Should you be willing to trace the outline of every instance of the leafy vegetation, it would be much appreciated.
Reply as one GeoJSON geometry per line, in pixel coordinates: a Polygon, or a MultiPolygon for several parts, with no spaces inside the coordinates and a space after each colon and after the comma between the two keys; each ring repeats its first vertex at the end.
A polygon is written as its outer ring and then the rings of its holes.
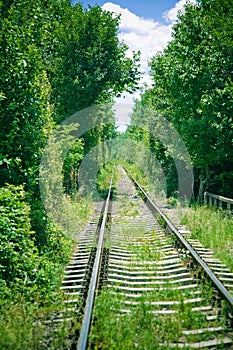
{"type": "Polygon", "coordinates": [[[131,164],[125,161],[126,162],[121,162],[121,163],[130,174],[141,184],[143,188],[148,189],[148,178],[145,174],[135,163],[131,164]]]}
{"type": "Polygon", "coordinates": [[[112,178],[112,185],[113,197],[114,195],[114,191],[116,187],[116,184],[118,176],[117,169],[115,166],[115,162],[110,162],[105,164],[104,165],[104,166],[100,168],[98,173],[97,176],[96,183],[96,187],[99,195],[100,194],[105,199],[108,193],[109,187],[109,185],[112,178]]]}
{"type": "MultiPolygon", "coordinates": [[[[141,102],[136,102],[132,116],[131,124],[127,129],[125,137],[131,140],[136,141],[132,159],[135,159],[140,167],[146,174],[151,183],[150,190],[157,193],[157,197],[163,197],[165,195],[168,197],[175,196],[177,191],[178,181],[176,168],[172,156],[167,149],[166,144],[165,146],[159,138],[156,131],[154,136],[149,130],[149,126],[147,126],[148,120],[148,115],[153,115],[153,111],[145,107],[145,108],[141,106],[141,102]],[[145,148],[142,150],[142,143],[145,148]]],[[[155,128],[159,129],[158,124],[155,128]]],[[[160,129],[163,129],[162,124],[160,129]]]]}
{"type": "MultiPolygon", "coordinates": [[[[51,315],[57,314],[60,311],[64,311],[64,297],[55,292],[53,298],[54,299],[42,297],[42,299],[39,297],[32,303],[27,300],[20,295],[13,301],[8,300],[2,308],[0,318],[1,329],[0,330],[0,343],[1,349],[7,350],[11,350],[15,349],[19,350],[23,349],[27,350],[38,349],[67,349],[70,344],[68,337],[71,333],[70,329],[71,327],[70,321],[67,318],[63,323],[54,325],[45,324],[44,321],[51,320],[51,315]],[[53,329],[51,338],[51,328],[53,329]]],[[[66,309],[65,313],[70,317],[74,316],[72,312],[66,309]]]]}
{"type": "Polygon", "coordinates": [[[233,221],[231,217],[227,217],[224,212],[218,211],[212,208],[195,206],[188,210],[184,217],[182,221],[192,233],[192,237],[197,239],[206,247],[210,248],[217,258],[218,257],[232,272],[233,270],[233,221]]]}
{"type": "Polygon", "coordinates": [[[232,0],[221,1],[217,0],[202,0],[195,5],[187,3],[184,14],[180,14],[178,21],[173,28],[173,39],[163,51],[158,53],[150,62],[151,74],[153,81],[153,87],[145,92],[142,96],[141,102],[137,103],[132,119],[132,125],[129,130],[133,138],[139,138],[143,143],[145,139],[149,142],[148,147],[155,155],[162,165],[168,184],[168,197],[173,192],[176,186],[176,174],[173,162],[166,146],[151,136],[157,125],[156,116],[164,117],[175,127],[184,141],[191,158],[194,168],[195,182],[194,195],[203,201],[203,192],[207,189],[229,197],[233,197],[232,186],[232,175],[233,155],[232,150],[233,128],[232,114],[233,98],[232,67],[233,58],[232,29],[232,13],[233,5],[232,0]],[[143,114],[142,109],[151,107],[151,113],[143,114]],[[142,130],[137,130],[137,125],[142,125],[142,130]]]}
{"type": "MultiPolygon", "coordinates": [[[[161,171],[161,166],[155,166],[159,163],[145,164],[148,159],[148,155],[147,150],[141,147],[143,146],[139,143],[127,143],[130,138],[127,134],[121,136],[118,140],[118,148],[115,153],[116,153],[116,160],[114,164],[123,166],[139,183],[151,196],[154,195],[158,199],[165,199],[166,191],[166,186],[164,177],[161,171]],[[126,143],[124,145],[125,139],[126,143]]],[[[151,155],[149,153],[149,161],[151,155]]],[[[153,154],[152,158],[155,156],[153,154]]]]}
{"type": "MultiPolygon", "coordinates": [[[[0,42],[1,46],[0,61],[1,73],[0,77],[1,85],[1,98],[0,113],[2,120],[0,151],[2,164],[1,169],[1,184],[7,182],[18,184],[25,182],[30,189],[34,189],[38,182],[37,175],[40,156],[48,134],[54,126],[54,122],[61,121],[76,112],[95,103],[110,102],[114,96],[125,90],[132,91],[136,88],[138,77],[138,57],[135,53],[134,59],[130,59],[125,56],[127,47],[119,43],[117,35],[119,20],[97,6],[84,10],[80,4],[71,7],[69,0],[59,1],[39,1],[20,0],[1,5],[1,29],[0,42]]],[[[98,129],[94,138],[98,140],[98,129]]],[[[98,118],[104,117],[99,114],[98,118]]],[[[86,142],[88,148],[88,138],[86,142]]]]}
{"type": "Polygon", "coordinates": [[[8,293],[14,289],[21,291],[29,287],[34,288],[38,288],[38,283],[40,272],[38,252],[33,240],[34,233],[31,228],[29,214],[29,206],[24,202],[25,194],[22,187],[14,187],[12,186],[1,189],[1,195],[0,199],[1,207],[1,217],[0,221],[1,237],[1,255],[0,259],[1,273],[1,280],[5,281],[6,293],[3,293],[3,298],[8,293]]]}
{"type": "Polygon", "coordinates": [[[38,348],[39,344],[42,340],[46,333],[41,324],[36,324],[37,320],[47,317],[56,308],[61,308],[62,302],[62,297],[58,292],[61,281],[63,266],[68,260],[72,250],[73,244],[66,236],[50,225],[47,232],[47,238],[42,251],[37,247],[35,233],[32,229],[30,214],[30,207],[26,200],[26,193],[21,185],[19,186],[9,185],[0,189],[0,209],[1,213],[0,222],[0,237],[1,235],[0,248],[1,252],[0,259],[0,301],[1,311],[0,322],[1,326],[0,337],[0,345],[1,349],[27,349],[38,348]]]}

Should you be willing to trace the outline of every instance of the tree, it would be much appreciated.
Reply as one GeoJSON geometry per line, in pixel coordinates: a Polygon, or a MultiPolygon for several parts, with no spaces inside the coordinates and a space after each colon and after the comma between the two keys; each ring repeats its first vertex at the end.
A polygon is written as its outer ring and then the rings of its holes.
{"type": "MultiPolygon", "coordinates": [[[[177,197],[178,183],[176,167],[168,147],[169,136],[167,141],[166,138],[166,134],[168,131],[161,118],[157,110],[150,108],[148,102],[150,91],[147,91],[142,97],[140,101],[136,101],[134,109],[131,118],[131,124],[126,131],[126,137],[132,140],[136,140],[138,143],[138,148],[135,152],[136,154],[134,159],[138,159],[142,145],[146,150],[146,157],[144,161],[144,167],[148,169],[149,177],[161,182],[161,175],[165,177],[166,183],[166,197],[177,197]],[[161,169],[158,169],[160,165],[161,169]]],[[[158,190],[159,186],[156,187],[157,192],[156,195],[159,195],[158,190]]],[[[164,188],[162,188],[163,192],[164,188]]]]}
{"type": "Polygon", "coordinates": [[[56,119],[60,121],[80,110],[98,103],[103,103],[110,102],[112,97],[118,95],[123,91],[133,92],[137,86],[137,81],[139,80],[138,65],[139,58],[138,54],[134,54],[133,60],[126,57],[127,45],[119,43],[117,34],[119,22],[119,18],[114,18],[110,12],[104,11],[98,6],[91,7],[85,11],[79,3],[71,7],[60,16],[55,16],[55,28],[54,35],[57,43],[52,50],[52,54],[49,58],[50,62],[49,69],[50,80],[52,85],[52,100],[56,108],[56,119]],[[53,65],[54,60],[57,63],[53,65]]]}
{"type": "Polygon", "coordinates": [[[43,30],[43,25],[39,25],[41,18],[43,24],[43,12],[39,4],[35,1],[26,1],[22,1],[12,2],[4,16],[0,18],[1,24],[0,44],[1,48],[0,57],[0,77],[1,89],[5,97],[0,103],[0,115],[1,121],[0,140],[1,170],[1,184],[7,182],[17,184],[26,183],[28,187],[32,188],[35,184],[40,160],[41,151],[45,143],[52,121],[51,117],[50,92],[51,88],[49,83],[44,64],[40,46],[42,40],[39,40],[40,34],[43,30]],[[40,30],[37,28],[41,26],[40,30]]]}
{"type": "Polygon", "coordinates": [[[232,116],[233,108],[233,86],[232,81],[233,43],[229,38],[232,37],[232,16],[233,2],[228,0],[223,1],[215,0],[204,0],[195,5],[188,4],[185,8],[185,13],[181,14],[177,23],[173,29],[173,39],[168,45],[163,52],[157,54],[150,63],[154,84],[153,88],[145,93],[145,100],[174,125],[186,143],[199,179],[199,197],[202,198],[204,189],[211,187],[219,173],[233,164],[233,154],[232,150],[233,128],[232,116]]]}
{"type": "MultiPolygon", "coordinates": [[[[132,91],[137,83],[138,75],[137,55],[133,61],[125,57],[126,46],[119,43],[117,35],[118,21],[109,13],[96,6],[85,11],[79,3],[72,7],[69,0],[8,0],[0,3],[0,23],[1,27],[0,40],[0,116],[1,120],[0,141],[0,184],[24,184],[28,194],[27,198],[31,207],[32,229],[36,231],[36,240],[38,247],[46,244],[49,232],[49,226],[40,197],[39,184],[39,169],[42,153],[50,131],[60,122],[75,112],[90,105],[108,100],[113,96],[124,90],[132,91]]],[[[79,163],[90,147],[114,132],[114,126],[104,126],[104,118],[100,113],[97,117],[102,121],[103,127],[92,131],[82,140],[78,140],[69,153],[64,165],[64,182],[69,193],[76,187],[76,179],[79,163]]]]}
{"type": "MultiPolygon", "coordinates": [[[[1,102],[0,109],[2,128],[0,132],[1,178],[1,183],[9,182],[17,184],[26,183],[28,187],[37,186],[37,178],[41,152],[53,123],[51,116],[57,123],[79,110],[94,104],[108,101],[123,90],[132,91],[137,84],[138,76],[138,55],[133,60],[126,58],[125,53],[128,47],[119,43],[117,32],[119,19],[113,17],[111,13],[102,10],[97,6],[84,10],[80,4],[71,7],[69,0],[42,0],[38,1],[21,0],[17,1],[8,1],[1,4],[1,27],[0,42],[1,46],[0,61],[1,102]]],[[[99,138],[98,134],[90,137],[99,138]]],[[[81,159],[81,154],[77,157],[81,159]]]]}

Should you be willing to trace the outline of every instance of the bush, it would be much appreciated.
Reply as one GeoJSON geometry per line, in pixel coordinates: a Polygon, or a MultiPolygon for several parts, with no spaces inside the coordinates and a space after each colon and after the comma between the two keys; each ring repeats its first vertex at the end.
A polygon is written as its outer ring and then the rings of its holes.
{"type": "Polygon", "coordinates": [[[0,248],[1,253],[0,258],[0,277],[5,283],[7,287],[15,289],[16,288],[23,288],[33,285],[38,267],[38,251],[34,244],[34,233],[31,228],[30,220],[29,216],[30,210],[29,206],[25,202],[25,193],[22,186],[18,186],[8,185],[8,186],[0,189],[0,210],[1,214],[0,219],[0,233],[1,237],[0,248]]]}
{"type": "Polygon", "coordinates": [[[3,299],[9,299],[19,293],[25,295],[28,299],[32,300],[37,293],[44,295],[56,290],[59,286],[60,280],[64,265],[68,260],[71,250],[71,242],[60,232],[56,230],[51,225],[47,227],[47,244],[41,252],[37,249],[35,238],[35,232],[32,230],[30,216],[30,208],[25,200],[26,194],[22,186],[9,185],[0,189],[0,234],[1,238],[0,245],[0,285],[0,297],[3,299]]]}
{"type": "Polygon", "coordinates": [[[54,263],[56,263],[64,265],[68,260],[70,256],[73,244],[71,240],[64,233],[59,230],[52,224],[47,215],[42,202],[40,199],[33,197],[33,193],[28,196],[30,204],[31,210],[30,214],[31,224],[35,233],[35,244],[38,249],[40,255],[47,256],[45,257],[54,263]]]}

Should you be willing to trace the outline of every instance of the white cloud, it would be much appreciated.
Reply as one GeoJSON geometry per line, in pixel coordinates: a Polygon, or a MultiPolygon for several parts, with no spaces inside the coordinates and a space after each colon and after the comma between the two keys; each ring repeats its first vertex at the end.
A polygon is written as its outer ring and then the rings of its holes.
{"type": "Polygon", "coordinates": [[[172,24],[165,25],[158,22],[140,17],[131,12],[127,9],[123,9],[118,5],[108,2],[103,5],[103,9],[117,14],[117,15],[121,14],[121,19],[119,27],[119,39],[127,44],[130,50],[128,54],[131,58],[132,54],[132,51],[141,51],[141,64],[142,72],[147,74],[142,81],[148,83],[151,81],[148,77],[148,61],[160,50],[162,50],[167,44],[171,38],[172,24]]]}
{"type": "MultiPolygon", "coordinates": [[[[175,7],[165,12],[163,16],[166,20],[168,24],[165,24],[141,17],[137,16],[126,8],[122,8],[118,5],[110,2],[105,3],[102,7],[104,10],[109,11],[121,16],[119,27],[119,39],[127,44],[129,48],[128,55],[132,58],[132,51],[141,51],[141,70],[144,75],[142,81],[142,85],[146,84],[150,87],[152,82],[149,73],[148,63],[157,52],[163,50],[171,39],[172,27],[177,17],[178,11],[182,9],[187,0],[181,0],[176,3],[175,7]]],[[[140,92],[138,92],[133,96],[129,94],[124,94],[124,97],[118,98],[117,102],[132,103],[134,98],[139,98],[140,92]]],[[[191,2],[195,2],[195,0],[191,0],[191,2]]]]}
{"type": "MultiPolygon", "coordinates": [[[[183,10],[185,3],[187,3],[187,0],[180,0],[180,1],[176,3],[175,7],[171,9],[164,12],[163,18],[168,22],[170,22],[175,23],[175,22],[177,18],[178,12],[183,10]]],[[[195,4],[196,2],[196,0],[189,0],[189,2],[195,4]]]]}

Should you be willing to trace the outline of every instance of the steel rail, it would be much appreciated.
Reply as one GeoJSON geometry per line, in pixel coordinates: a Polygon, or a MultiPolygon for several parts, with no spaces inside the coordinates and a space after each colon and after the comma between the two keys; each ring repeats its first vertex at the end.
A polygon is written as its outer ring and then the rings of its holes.
{"type": "Polygon", "coordinates": [[[110,198],[112,189],[113,175],[112,176],[109,187],[108,195],[106,200],[104,212],[100,230],[98,243],[92,274],[88,290],[88,293],[84,310],[84,313],[81,328],[77,345],[76,350],[84,350],[87,348],[88,340],[88,336],[91,324],[92,318],[92,311],[93,309],[95,296],[98,280],[100,269],[101,258],[103,247],[105,230],[106,228],[107,218],[109,210],[110,202],[110,198]]]}
{"type": "Polygon", "coordinates": [[[153,202],[149,196],[132,175],[125,169],[128,174],[135,184],[139,189],[145,197],[149,204],[163,219],[172,232],[175,234],[178,239],[182,244],[188,251],[192,256],[195,261],[200,265],[211,280],[214,285],[223,297],[228,303],[232,310],[233,312],[233,298],[232,296],[221,282],[212,271],[208,266],[191,246],[186,240],[183,236],[176,228],[172,223],[157,205],[153,202]]]}

